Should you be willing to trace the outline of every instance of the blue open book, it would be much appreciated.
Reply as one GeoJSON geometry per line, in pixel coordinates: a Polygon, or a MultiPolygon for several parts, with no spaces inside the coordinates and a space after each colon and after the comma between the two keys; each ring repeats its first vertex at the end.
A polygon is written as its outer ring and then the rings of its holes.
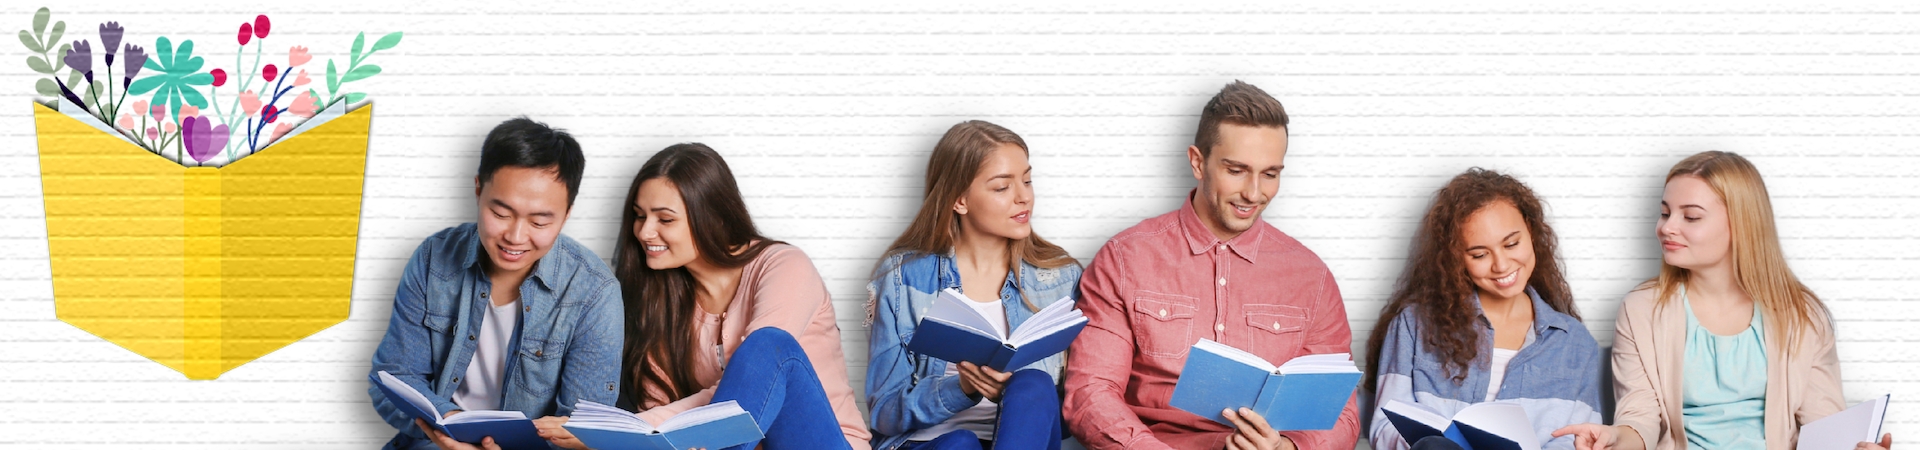
{"type": "Polygon", "coordinates": [[[1277,367],[1256,355],[1210,340],[1203,339],[1192,347],[1170,401],[1170,405],[1228,426],[1233,424],[1221,414],[1224,409],[1249,408],[1266,419],[1272,428],[1279,431],[1302,430],[1328,430],[1334,428],[1362,375],[1346,353],[1309,355],[1295,358],[1277,367]]]}
{"type": "Polygon", "coordinates": [[[1494,402],[1479,403],[1463,408],[1450,419],[1421,406],[1389,399],[1380,409],[1406,443],[1410,445],[1430,436],[1442,436],[1467,450],[1539,450],[1541,446],[1524,408],[1518,404],[1494,402]]]}
{"type": "Polygon", "coordinates": [[[1056,301],[1036,313],[1002,340],[998,327],[967,305],[968,299],[953,289],[946,289],[937,296],[919,324],[907,348],[911,352],[955,363],[964,361],[1003,372],[1018,369],[1066,350],[1088,322],[1085,316],[1074,307],[1070,297],[1056,301]]]}
{"type": "Polygon", "coordinates": [[[583,400],[576,403],[574,414],[563,426],[585,445],[596,450],[681,450],[691,448],[719,449],[738,445],[763,438],[763,434],[756,421],[734,401],[714,403],[684,411],[655,427],[630,412],[602,404],[583,400]]]}
{"type": "Polygon", "coordinates": [[[547,441],[539,437],[533,423],[521,411],[466,410],[454,415],[442,418],[429,400],[417,390],[384,371],[380,371],[370,377],[374,385],[380,389],[389,402],[393,403],[403,413],[412,418],[421,419],[437,430],[460,442],[479,445],[485,437],[492,437],[495,443],[504,450],[527,449],[549,449],[547,441]]]}

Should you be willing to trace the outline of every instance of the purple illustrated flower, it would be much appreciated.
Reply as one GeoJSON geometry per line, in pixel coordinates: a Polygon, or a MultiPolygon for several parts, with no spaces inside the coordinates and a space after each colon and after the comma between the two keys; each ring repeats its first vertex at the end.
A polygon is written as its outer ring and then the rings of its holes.
{"type": "Polygon", "coordinates": [[[191,158],[199,162],[204,162],[220,154],[224,148],[228,139],[228,125],[211,126],[211,119],[199,117],[187,117],[181,121],[182,142],[191,158]]]}
{"type": "Polygon", "coordinates": [[[92,64],[92,56],[91,47],[89,41],[83,39],[74,42],[71,48],[64,58],[65,64],[74,70],[84,74],[86,79],[90,84],[93,80],[92,64]]]}
{"type": "Polygon", "coordinates": [[[99,25],[99,33],[103,43],[103,50],[105,53],[105,63],[110,66],[113,63],[121,40],[124,34],[124,28],[117,24],[117,22],[108,22],[99,25]]]}
{"type": "Polygon", "coordinates": [[[129,86],[142,68],[148,59],[142,47],[127,43],[125,53],[126,59],[124,60],[125,68],[125,75],[123,79],[123,89],[129,86]]]}

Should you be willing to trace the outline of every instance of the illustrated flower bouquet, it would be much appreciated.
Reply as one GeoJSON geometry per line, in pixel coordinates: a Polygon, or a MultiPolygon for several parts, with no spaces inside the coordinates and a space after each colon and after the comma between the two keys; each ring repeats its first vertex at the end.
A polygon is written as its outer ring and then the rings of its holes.
{"type": "Polygon", "coordinates": [[[266,52],[273,25],[266,14],[239,25],[232,77],[225,67],[208,68],[206,60],[194,54],[195,43],[189,39],[176,42],[162,35],[149,49],[125,40],[127,30],[116,22],[101,23],[98,28],[99,49],[87,38],[64,43],[65,21],[55,22],[49,32],[50,9],[41,8],[34,18],[32,30],[20,30],[20,40],[34,56],[27,58],[31,69],[48,77],[37,80],[36,89],[41,95],[58,98],[113,128],[134,144],[182,164],[220,166],[256,152],[277,141],[330,106],[361,104],[367,94],[343,90],[346,84],[381,74],[381,66],[366,63],[373,54],[398,46],[404,33],[388,33],[367,46],[365,32],[355,37],[343,71],[333,60],[326,61],[324,85],[315,85],[306,65],[314,59],[307,46],[290,46],[285,54],[266,52]],[[234,89],[223,106],[221,99],[223,87],[234,89]]]}
{"type": "Polygon", "coordinates": [[[268,47],[273,25],[265,14],[239,25],[234,64],[210,68],[191,40],[157,37],[149,47],[129,39],[120,22],[101,23],[97,36],[65,42],[66,22],[51,22],[48,8],[37,11],[30,30],[19,31],[42,100],[33,105],[56,316],[62,321],[195,379],[212,379],[348,318],[372,114],[371,102],[344,87],[382,72],[368,58],[399,45],[402,33],[387,34],[369,43],[364,32],[354,39],[344,61],[327,60],[322,84],[314,55],[305,46],[268,47]]]}

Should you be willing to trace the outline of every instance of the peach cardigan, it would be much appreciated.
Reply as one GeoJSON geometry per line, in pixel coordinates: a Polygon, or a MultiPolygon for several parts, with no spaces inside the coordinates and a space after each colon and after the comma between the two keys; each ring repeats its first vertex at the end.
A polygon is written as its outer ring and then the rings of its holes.
{"type": "MultiPolygon", "coordinates": [[[[1686,312],[1678,301],[1658,306],[1653,288],[1630,292],[1619,309],[1612,355],[1616,401],[1615,424],[1628,426],[1647,442],[1648,449],[1675,450],[1686,448],[1686,438],[1681,423],[1683,358],[1685,342],[1686,312]]],[[[1765,439],[1768,450],[1793,450],[1801,425],[1845,409],[1830,317],[1817,316],[1813,333],[1803,333],[1795,354],[1788,358],[1770,338],[1765,350],[1768,363],[1764,409],[1765,439]]],[[[1621,440],[1635,438],[1623,433],[1621,440]]]]}

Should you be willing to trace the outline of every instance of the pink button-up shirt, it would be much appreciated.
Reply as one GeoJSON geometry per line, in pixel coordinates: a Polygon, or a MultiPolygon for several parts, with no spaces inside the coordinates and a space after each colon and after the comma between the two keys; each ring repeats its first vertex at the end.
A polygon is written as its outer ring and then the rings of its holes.
{"type": "MultiPolygon", "coordinates": [[[[1089,449],[1223,449],[1234,432],[1231,428],[1168,405],[1190,347],[1202,337],[1248,351],[1277,364],[1308,354],[1350,352],[1351,334],[1338,288],[1328,268],[1312,251],[1262,220],[1230,241],[1220,242],[1199,220],[1190,197],[1180,210],[1152,218],[1121,232],[1104,245],[1082,277],[1080,306],[1090,322],[1071,347],[1066,372],[1066,394],[1063,414],[1073,435],[1089,449]]],[[[1351,398],[1332,431],[1280,431],[1302,449],[1348,450],[1354,448],[1359,429],[1355,403],[1351,398]]]]}

